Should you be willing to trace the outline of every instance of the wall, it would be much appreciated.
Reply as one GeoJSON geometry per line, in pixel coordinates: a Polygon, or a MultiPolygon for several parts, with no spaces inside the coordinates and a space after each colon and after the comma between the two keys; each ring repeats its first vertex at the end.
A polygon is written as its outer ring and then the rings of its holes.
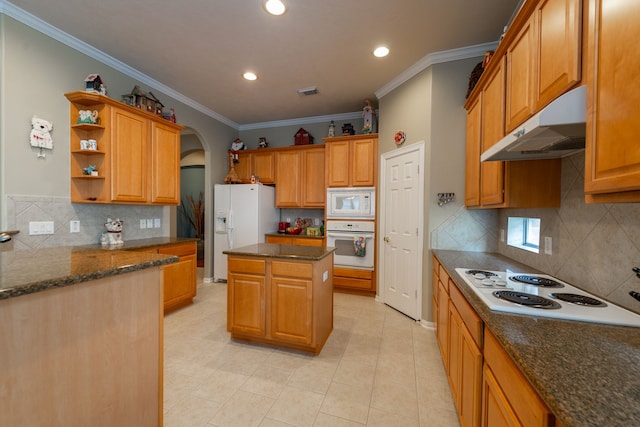
{"type": "Polygon", "coordinates": [[[432,65],[380,99],[379,116],[379,150],[381,154],[397,149],[393,138],[396,131],[403,130],[407,136],[406,145],[423,140],[426,142],[424,183],[425,189],[424,248],[422,264],[422,320],[431,321],[431,255],[429,249],[444,249],[477,251],[496,250],[497,211],[467,211],[464,206],[465,141],[466,113],[463,107],[470,72],[482,58],[471,58],[432,65]],[[457,195],[454,201],[442,207],[437,206],[437,192],[452,192],[457,195]]]}
{"type": "MultiPolygon", "coordinates": [[[[0,136],[0,182],[5,184],[0,189],[0,229],[16,228],[22,231],[16,237],[16,249],[52,245],[97,243],[96,234],[108,216],[118,216],[125,220],[125,239],[170,235],[169,223],[175,219],[175,208],[104,205],[70,204],[69,199],[69,105],[63,93],[84,89],[84,78],[90,73],[99,73],[106,85],[110,97],[120,99],[121,94],[129,93],[136,84],[144,90],[152,90],[167,108],[174,108],[178,122],[188,128],[188,132],[196,135],[204,147],[207,166],[205,181],[211,195],[213,183],[223,181],[228,169],[226,151],[229,143],[239,134],[236,130],[167,95],[160,90],[150,87],[1,13],[0,22],[3,52],[0,64],[1,77],[0,106],[4,106],[0,118],[2,125],[0,136]],[[46,154],[46,159],[37,159],[37,150],[29,146],[30,119],[35,114],[53,122],[54,149],[46,154]],[[55,236],[28,236],[28,221],[55,220],[56,232],[55,236]],[[144,217],[163,218],[162,227],[158,229],[139,229],[139,219],[144,217]],[[81,220],[81,233],[68,234],[71,219],[81,220]]],[[[211,197],[206,200],[208,214],[213,211],[211,197]]]]}
{"type": "Polygon", "coordinates": [[[561,207],[557,209],[516,209],[500,210],[499,227],[506,230],[508,216],[541,218],[541,243],[543,236],[550,236],[552,240],[552,255],[536,254],[508,246],[503,242],[499,242],[499,252],[511,258],[547,273],[615,303],[640,313],[640,303],[628,295],[630,290],[640,291],[640,281],[632,271],[631,267],[640,266],[640,203],[588,204],[584,203],[584,169],[585,161],[584,152],[562,159],[561,207]]]}
{"type": "MultiPolygon", "coordinates": [[[[239,138],[244,142],[248,149],[258,149],[259,137],[266,137],[270,147],[285,147],[294,145],[294,136],[300,128],[303,128],[311,134],[314,138],[314,144],[322,144],[324,139],[328,136],[329,123],[333,119],[328,116],[326,121],[322,122],[313,121],[296,123],[297,124],[286,124],[286,122],[276,127],[270,125],[265,127],[248,129],[244,130],[241,128],[239,134],[239,138]]],[[[335,136],[340,136],[343,124],[351,122],[357,135],[362,133],[363,119],[359,117],[347,119],[334,119],[335,129],[335,136]]]]}

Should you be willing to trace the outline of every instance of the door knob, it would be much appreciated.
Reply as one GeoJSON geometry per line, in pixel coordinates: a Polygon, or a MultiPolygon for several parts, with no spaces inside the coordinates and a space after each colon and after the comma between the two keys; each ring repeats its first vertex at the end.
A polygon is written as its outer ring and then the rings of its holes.
{"type": "Polygon", "coordinates": [[[383,242],[389,243],[390,241],[390,240],[386,235],[383,240],[385,241],[383,242]]]}

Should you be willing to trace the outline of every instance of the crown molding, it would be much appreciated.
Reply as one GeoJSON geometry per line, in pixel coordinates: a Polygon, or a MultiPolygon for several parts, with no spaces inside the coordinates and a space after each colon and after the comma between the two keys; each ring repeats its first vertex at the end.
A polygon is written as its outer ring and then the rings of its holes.
{"type": "Polygon", "coordinates": [[[431,53],[427,55],[379,89],[374,92],[377,98],[380,99],[412,78],[429,67],[436,64],[441,63],[483,56],[487,50],[494,50],[498,47],[498,42],[493,42],[489,43],[481,44],[455,49],[431,53]]]}
{"type": "Polygon", "coordinates": [[[227,118],[178,92],[173,89],[109,55],[55,27],[39,18],[27,12],[4,0],[0,0],[0,12],[52,38],[57,41],[78,51],[128,76],[137,80],[153,89],[160,91],[180,102],[237,130],[239,126],[239,124],[227,118]]]}
{"type": "Polygon", "coordinates": [[[301,118],[267,122],[248,124],[239,126],[240,131],[269,128],[280,127],[292,125],[299,125],[312,123],[325,122],[332,120],[336,121],[362,118],[362,111],[346,113],[309,117],[301,118]]]}

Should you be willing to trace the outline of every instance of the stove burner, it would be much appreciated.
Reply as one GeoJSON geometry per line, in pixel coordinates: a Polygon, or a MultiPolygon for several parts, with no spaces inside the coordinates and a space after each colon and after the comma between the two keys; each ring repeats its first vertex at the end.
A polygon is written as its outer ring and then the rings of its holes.
{"type": "Polygon", "coordinates": [[[581,306],[596,307],[606,307],[607,304],[597,299],[587,296],[578,294],[564,293],[549,293],[548,296],[566,302],[574,304],[581,306]]]}
{"type": "Polygon", "coordinates": [[[468,270],[467,269],[466,274],[473,275],[480,274],[486,276],[484,277],[489,277],[498,276],[498,275],[492,272],[485,271],[481,270],[468,270]]]}
{"type": "Polygon", "coordinates": [[[546,309],[557,309],[562,308],[560,304],[549,299],[539,296],[521,292],[513,291],[496,291],[492,294],[498,298],[517,304],[528,307],[546,309]]]}
{"type": "Polygon", "coordinates": [[[554,280],[537,276],[527,275],[517,275],[510,278],[513,280],[522,283],[543,287],[552,287],[559,288],[564,286],[562,284],[554,280]]]}

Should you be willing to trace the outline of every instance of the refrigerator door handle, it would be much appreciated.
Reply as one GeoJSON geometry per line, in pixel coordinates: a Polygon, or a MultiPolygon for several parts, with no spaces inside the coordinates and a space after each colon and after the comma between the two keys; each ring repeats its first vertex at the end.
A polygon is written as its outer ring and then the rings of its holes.
{"type": "Polygon", "coordinates": [[[233,211],[229,210],[228,214],[227,223],[227,231],[228,247],[233,250],[233,238],[232,236],[234,228],[234,218],[233,211]]]}

